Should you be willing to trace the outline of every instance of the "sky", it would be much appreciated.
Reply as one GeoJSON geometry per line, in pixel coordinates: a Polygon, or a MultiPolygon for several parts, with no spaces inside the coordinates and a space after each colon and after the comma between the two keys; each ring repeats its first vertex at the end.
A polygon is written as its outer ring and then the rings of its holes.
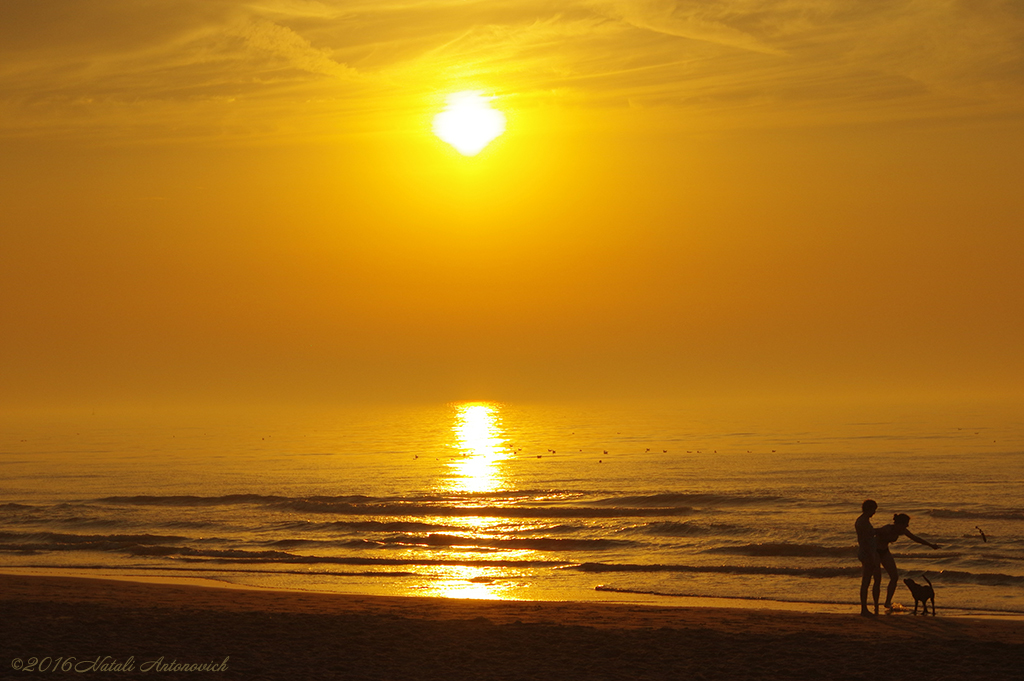
{"type": "Polygon", "coordinates": [[[1024,4],[1011,0],[678,0],[253,0],[3,0],[0,4],[0,404],[6,408],[144,403],[652,399],[742,396],[1020,398],[1024,392],[1024,191],[1024,4]],[[506,131],[477,156],[463,157],[432,134],[431,122],[451,93],[481,92],[507,117],[506,131]]]}

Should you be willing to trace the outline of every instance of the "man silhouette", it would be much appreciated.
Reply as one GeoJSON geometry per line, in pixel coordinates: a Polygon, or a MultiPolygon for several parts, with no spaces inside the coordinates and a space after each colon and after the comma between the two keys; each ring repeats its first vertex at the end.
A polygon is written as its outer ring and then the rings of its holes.
{"type": "Polygon", "coordinates": [[[855,522],[855,527],[858,540],[858,557],[862,565],[862,579],[860,592],[861,614],[866,615],[878,614],[880,591],[881,568],[876,542],[875,531],[870,521],[877,509],[877,503],[869,498],[862,503],[862,513],[855,522]],[[867,601],[868,587],[874,577],[873,597],[874,601],[874,613],[868,610],[867,601]]]}

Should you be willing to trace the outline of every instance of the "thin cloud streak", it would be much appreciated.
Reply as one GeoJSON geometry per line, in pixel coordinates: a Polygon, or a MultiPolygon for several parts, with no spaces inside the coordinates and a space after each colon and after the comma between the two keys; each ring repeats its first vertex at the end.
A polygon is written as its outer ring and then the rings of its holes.
{"type": "Polygon", "coordinates": [[[238,136],[267,132],[265,122],[280,117],[282,129],[299,129],[302,117],[340,116],[357,128],[361,112],[376,112],[425,95],[424,90],[482,82],[507,95],[569,107],[626,106],[664,107],[686,113],[692,124],[771,125],[784,119],[803,124],[1020,114],[1024,100],[1024,8],[1008,0],[909,0],[855,5],[837,0],[759,0],[688,2],[661,0],[493,1],[323,2],[291,0],[134,3],[123,0],[12,0],[0,8],[0,136],[121,127],[127,118],[135,121],[139,135],[157,134],[171,120],[197,135],[224,134],[224,126],[210,120],[234,120],[238,136]]]}

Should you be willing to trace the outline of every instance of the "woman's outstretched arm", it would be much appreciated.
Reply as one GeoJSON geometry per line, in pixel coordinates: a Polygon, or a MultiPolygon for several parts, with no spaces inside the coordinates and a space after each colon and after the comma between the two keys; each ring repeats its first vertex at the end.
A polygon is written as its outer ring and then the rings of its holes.
{"type": "Polygon", "coordinates": [[[940,548],[938,544],[934,544],[915,535],[911,532],[909,530],[905,530],[904,533],[906,536],[917,543],[931,547],[932,549],[936,549],[940,548]]]}

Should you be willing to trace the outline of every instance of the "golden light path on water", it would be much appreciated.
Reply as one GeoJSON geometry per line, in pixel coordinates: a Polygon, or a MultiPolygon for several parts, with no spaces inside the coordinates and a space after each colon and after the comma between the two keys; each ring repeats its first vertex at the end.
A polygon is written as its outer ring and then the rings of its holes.
{"type": "MultiPolygon", "coordinates": [[[[503,464],[512,454],[501,422],[500,405],[489,403],[464,403],[456,405],[452,428],[453,440],[450,446],[458,452],[447,464],[449,474],[440,486],[444,492],[469,495],[494,492],[509,488],[509,482],[503,464]]],[[[517,586],[515,576],[502,567],[450,565],[438,568],[434,573],[436,580],[424,585],[427,595],[454,598],[491,599],[512,599],[517,586]]],[[[459,520],[467,527],[466,536],[488,533],[507,526],[510,520],[468,516],[459,520]]],[[[466,558],[509,559],[522,557],[530,551],[503,552],[499,555],[489,553],[484,556],[459,551],[457,547],[452,547],[451,557],[457,560],[466,558]]],[[[488,500],[467,499],[466,504],[490,503],[488,500]]]]}
{"type": "Polygon", "coordinates": [[[506,441],[502,431],[499,410],[495,404],[458,404],[453,429],[456,439],[456,445],[461,456],[449,464],[455,477],[453,481],[455,491],[472,493],[491,492],[502,488],[505,481],[500,464],[510,455],[503,447],[506,441]]]}

